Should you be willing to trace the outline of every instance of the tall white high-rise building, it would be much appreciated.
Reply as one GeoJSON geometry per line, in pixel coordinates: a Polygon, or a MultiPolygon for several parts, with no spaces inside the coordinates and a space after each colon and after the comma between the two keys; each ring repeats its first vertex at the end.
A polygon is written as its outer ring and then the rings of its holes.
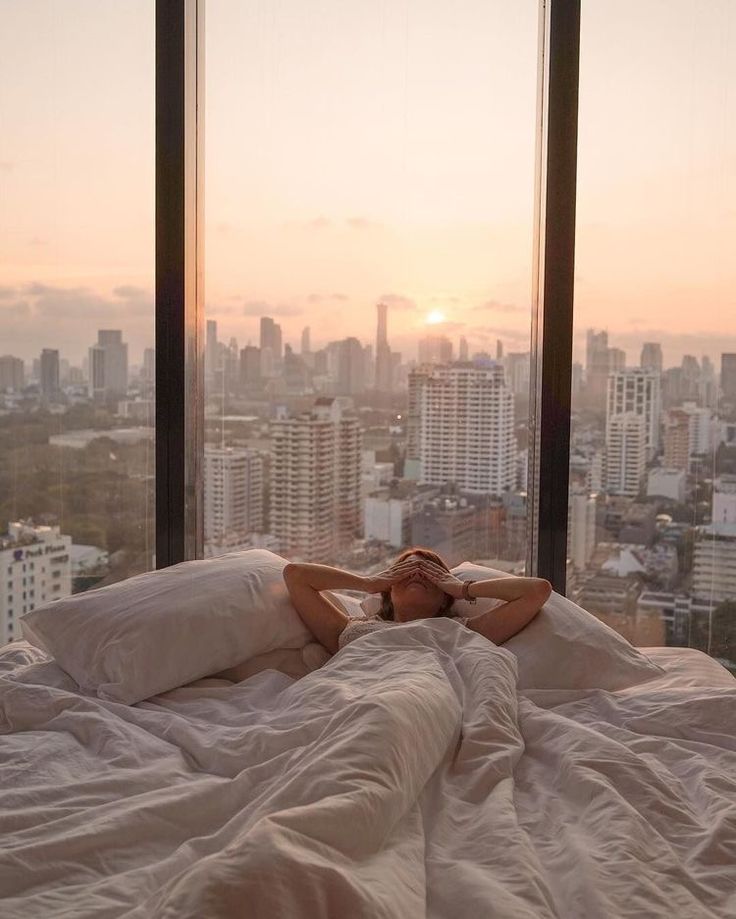
{"type": "Polygon", "coordinates": [[[218,542],[235,533],[244,535],[254,532],[264,532],[264,479],[263,460],[256,450],[240,448],[223,447],[207,444],[204,450],[204,536],[206,542],[218,542]]]}
{"type": "Polygon", "coordinates": [[[607,432],[609,423],[618,415],[633,412],[642,416],[645,423],[647,459],[652,459],[658,449],[660,438],[661,405],[660,376],[656,371],[644,370],[639,367],[612,372],[608,378],[607,403],[607,432]]]}
{"type": "Polygon", "coordinates": [[[128,344],[122,341],[122,332],[118,330],[98,330],[98,342],[89,348],[89,396],[94,399],[104,399],[116,396],[126,396],[128,386],[128,344]]]}
{"type": "Polygon", "coordinates": [[[0,537],[0,574],[4,586],[0,593],[0,645],[22,636],[19,621],[21,616],[37,607],[71,594],[71,536],[61,534],[59,526],[36,526],[24,521],[9,523],[7,535],[0,537]]]}
{"type": "Polygon", "coordinates": [[[501,495],[515,487],[517,447],[514,432],[513,396],[505,380],[503,368],[499,365],[483,368],[455,365],[417,370],[410,372],[407,458],[408,464],[415,477],[422,483],[440,485],[452,482],[461,490],[472,493],[501,495]]]}
{"type": "Polygon", "coordinates": [[[329,562],[341,550],[349,547],[362,530],[361,473],[362,431],[349,398],[318,398],[312,410],[292,417],[277,418],[271,425],[272,443],[270,518],[270,530],[277,539],[283,555],[307,561],[329,562]]]}
{"type": "Polygon", "coordinates": [[[695,597],[707,599],[716,602],[733,599],[736,595],[736,523],[715,522],[709,525],[697,527],[694,546],[692,576],[692,593],[695,597]]]}
{"type": "Polygon", "coordinates": [[[639,492],[646,469],[647,451],[647,433],[645,415],[632,411],[614,415],[607,419],[605,489],[609,494],[636,497],[639,492]]]}

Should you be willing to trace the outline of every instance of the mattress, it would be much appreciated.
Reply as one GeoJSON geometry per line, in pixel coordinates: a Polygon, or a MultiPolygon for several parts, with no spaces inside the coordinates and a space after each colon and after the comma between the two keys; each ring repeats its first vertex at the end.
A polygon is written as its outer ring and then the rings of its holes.
{"type": "Polygon", "coordinates": [[[700,651],[651,647],[645,650],[667,673],[623,691],[517,691],[514,656],[470,631],[427,626],[383,630],[353,642],[321,669],[298,681],[271,670],[238,683],[208,678],[130,707],[84,695],[54,662],[21,641],[0,650],[0,722],[3,780],[0,789],[0,913],[3,919],[113,917],[224,919],[228,917],[499,917],[503,919],[603,919],[607,917],[714,919],[736,916],[736,680],[700,651]]]}

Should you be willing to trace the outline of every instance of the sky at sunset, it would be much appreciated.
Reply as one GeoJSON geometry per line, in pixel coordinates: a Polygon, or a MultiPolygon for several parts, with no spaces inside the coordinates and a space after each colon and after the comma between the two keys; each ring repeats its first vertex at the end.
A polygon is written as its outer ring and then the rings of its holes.
{"type": "MultiPolygon", "coordinates": [[[[388,297],[391,346],[412,358],[429,313],[440,311],[448,320],[430,328],[468,338],[472,352],[503,340],[508,351],[529,349],[538,14],[535,0],[208,0],[206,30],[206,317],[217,319],[221,338],[257,342],[259,316],[273,315],[295,347],[303,325],[311,326],[313,346],[348,334],[374,341],[376,301],[388,297]]],[[[583,0],[576,277],[576,358],[582,359],[586,327],[607,327],[611,344],[626,349],[633,365],[643,340],[662,341],[666,363],[679,362],[683,353],[718,355],[736,349],[736,5],[732,0],[583,0]]],[[[0,0],[0,351],[29,359],[51,346],[78,364],[99,328],[122,328],[136,363],[144,346],[153,345],[154,219],[154,0],[0,0]]]]}

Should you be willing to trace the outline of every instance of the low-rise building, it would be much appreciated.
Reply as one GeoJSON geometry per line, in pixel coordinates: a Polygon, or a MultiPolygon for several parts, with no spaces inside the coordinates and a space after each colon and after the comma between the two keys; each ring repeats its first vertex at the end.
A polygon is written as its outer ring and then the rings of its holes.
{"type": "Polygon", "coordinates": [[[9,523],[7,535],[0,537],[0,645],[21,637],[19,618],[37,607],[62,598],[71,595],[71,536],[61,534],[60,526],[35,526],[31,521],[20,521],[9,523]]]}
{"type": "Polygon", "coordinates": [[[647,497],[662,497],[680,503],[685,503],[686,473],[684,469],[655,468],[649,472],[647,483],[647,497]]]}

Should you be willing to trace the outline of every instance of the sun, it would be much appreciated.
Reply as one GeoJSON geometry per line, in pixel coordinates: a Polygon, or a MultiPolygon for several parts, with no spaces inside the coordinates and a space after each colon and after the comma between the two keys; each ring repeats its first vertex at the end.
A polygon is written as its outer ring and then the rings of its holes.
{"type": "Polygon", "coordinates": [[[431,325],[439,324],[446,321],[445,316],[441,311],[437,310],[433,310],[426,316],[426,324],[431,325]]]}

